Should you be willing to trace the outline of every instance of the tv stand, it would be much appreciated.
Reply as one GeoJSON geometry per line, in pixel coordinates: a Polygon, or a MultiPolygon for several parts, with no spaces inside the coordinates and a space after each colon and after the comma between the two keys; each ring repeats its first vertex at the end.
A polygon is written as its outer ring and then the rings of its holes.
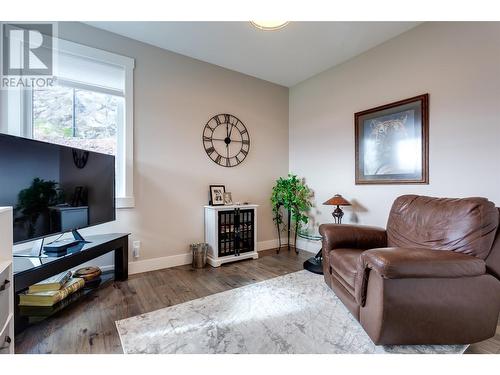
{"type": "Polygon", "coordinates": [[[18,303],[19,301],[18,294],[26,290],[29,286],[65,271],[79,266],[84,263],[110,252],[114,252],[114,280],[120,281],[128,279],[128,240],[129,234],[125,233],[110,234],[89,236],[86,239],[91,242],[82,243],[81,248],[58,257],[14,257],[14,288],[16,303],[15,324],[17,333],[27,326],[25,319],[19,315],[18,303]]]}

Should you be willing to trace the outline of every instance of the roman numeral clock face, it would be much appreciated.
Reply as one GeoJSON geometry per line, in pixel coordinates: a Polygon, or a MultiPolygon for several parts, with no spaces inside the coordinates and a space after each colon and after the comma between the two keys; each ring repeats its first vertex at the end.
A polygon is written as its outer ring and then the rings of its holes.
{"type": "Polygon", "coordinates": [[[233,167],[238,165],[245,159],[249,152],[250,146],[250,140],[248,132],[244,124],[235,116],[228,114],[219,114],[212,117],[205,126],[203,133],[203,144],[206,152],[210,159],[219,165],[225,167],[233,167]]]}

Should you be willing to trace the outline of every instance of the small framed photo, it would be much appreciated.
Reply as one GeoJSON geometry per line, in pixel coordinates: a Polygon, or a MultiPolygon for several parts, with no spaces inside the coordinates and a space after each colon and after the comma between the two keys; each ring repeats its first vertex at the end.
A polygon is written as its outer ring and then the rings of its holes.
{"type": "Polygon", "coordinates": [[[223,185],[210,185],[210,205],[215,206],[220,206],[224,205],[224,200],[225,186],[223,185]]]}
{"type": "Polygon", "coordinates": [[[233,205],[232,196],[231,192],[225,192],[223,195],[224,205],[233,205]]]}
{"type": "Polygon", "coordinates": [[[429,184],[428,154],[429,94],[417,96],[360,112],[354,114],[355,130],[355,184],[429,184]]]}

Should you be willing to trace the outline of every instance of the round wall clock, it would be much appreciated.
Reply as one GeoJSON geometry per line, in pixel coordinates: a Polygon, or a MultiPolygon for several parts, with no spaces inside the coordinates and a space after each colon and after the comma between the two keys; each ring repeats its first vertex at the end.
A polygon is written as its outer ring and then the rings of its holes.
{"type": "Polygon", "coordinates": [[[250,144],[249,134],[245,126],[237,117],[230,114],[219,114],[212,117],[206,124],[203,131],[203,144],[206,152],[210,159],[219,165],[225,167],[233,167],[238,165],[245,159],[249,152],[250,144]]]}

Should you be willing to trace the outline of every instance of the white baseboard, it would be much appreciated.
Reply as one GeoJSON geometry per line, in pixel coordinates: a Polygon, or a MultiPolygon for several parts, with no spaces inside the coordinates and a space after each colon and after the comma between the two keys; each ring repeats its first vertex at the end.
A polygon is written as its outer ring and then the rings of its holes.
{"type": "MultiPolygon", "coordinates": [[[[135,274],[189,264],[192,262],[192,255],[189,253],[180,254],[143,260],[133,260],[129,262],[129,274],[135,274]]],[[[297,245],[298,249],[316,254],[321,247],[321,242],[304,240],[299,238],[297,241],[297,245]]],[[[277,248],[279,243],[278,239],[272,239],[274,240],[261,241],[257,243],[257,251],[260,251],[277,248]]],[[[100,267],[102,271],[114,270],[114,265],[104,265],[100,267]]],[[[286,239],[282,242],[282,246],[286,244],[286,239]]]]}
{"type": "MultiPolygon", "coordinates": [[[[190,264],[192,261],[192,255],[189,253],[175,255],[162,257],[142,260],[130,261],[129,264],[129,274],[134,274],[178,266],[183,265],[190,264]]],[[[273,239],[275,240],[261,241],[257,243],[257,251],[259,251],[276,248],[278,247],[278,239],[273,239]]]]}
{"type": "MultiPolygon", "coordinates": [[[[297,249],[316,254],[321,248],[321,241],[313,241],[297,238],[297,249]]],[[[278,239],[273,239],[275,240],[263,241],[258,243],[258,251],[270,249],[278,248],[279,243],[278,239]]],[[[282,239],[282,247],[287,246],[287,238],[282,239]]]]}
{"type": "Polygon", "coordinates": [[[140,260],[129,262],[129,274],[134,274],[168,268],[192,263],[192,256],[189,252],[184,254],[181,254],[150,259],[140,260]]]}
{"type": "MultiPolygon", "coordinates": [[[[257,243],[257,251],[261,251],[271,249],[278,248],[279,243],[278,239],[272,239],[274,240],[261,241],[257,243]]],[[[285,238],[285,241],[282,240],[282,246],[287,243],[285,238]]]]}
{"type": "Polygon", "coordinates": [[[109,271],[113,271],[114,269],[114,265],[106,265],[104,266],[99,266],[99,267],[103,273],[104,272],[109,271]]]}
{"type": "Polygon", "coordinates": [[[312,241],[299,238],[297,240],[297,247],[300,251],[301,250],[315,254],[321,249],[321,241],[312,241]]]}

